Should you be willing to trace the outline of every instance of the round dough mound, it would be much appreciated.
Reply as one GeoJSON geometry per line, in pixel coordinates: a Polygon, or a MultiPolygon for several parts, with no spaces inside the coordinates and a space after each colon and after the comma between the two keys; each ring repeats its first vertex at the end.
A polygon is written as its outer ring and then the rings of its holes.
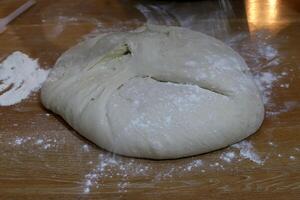
{"type": "Polygon", "coordinates": [[[256,131],[261,125],[264,115],[264,107],[258,90],[244,61],[238,54],[221,42],[209,36],[184,28],[165,26],[147,25],[131,32],[125,32],[102,35],[86,41],[70,49],[60,57],[42,89],[42,102],[47,108],[60,115],[76,130],[82,135],[103,148],[116,153],[128,156],[158,159],[166,159],[183,157],[207,152],[228,146],[245,138],[256,131]]]}

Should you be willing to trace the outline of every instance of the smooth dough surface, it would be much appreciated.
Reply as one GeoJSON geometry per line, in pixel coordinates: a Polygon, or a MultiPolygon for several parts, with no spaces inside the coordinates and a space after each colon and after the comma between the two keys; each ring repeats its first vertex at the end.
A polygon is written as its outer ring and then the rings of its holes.
{"type": "Polygon", "coordinates": [[[81,43],[64,53],[58,60],[48,79],[43,86],[41,95],[44,106],[61,116],[79,133],[104,149],[120,154],[128,156],[158,159],[165,159],[176,158],[200,154],[228,146],[245,138],[256,131],[260,126],[264,117],[264,108],[259,92],[243,59],[229,47],[217,40],[201,33],[178,27],[150,25],[146,25],[132,32],[121,32],[101,35],[81,43]]]}

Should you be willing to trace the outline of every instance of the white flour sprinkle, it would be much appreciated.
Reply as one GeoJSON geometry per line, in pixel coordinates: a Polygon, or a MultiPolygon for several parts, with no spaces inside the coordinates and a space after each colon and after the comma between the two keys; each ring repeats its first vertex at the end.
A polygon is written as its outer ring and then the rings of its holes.
{"type": "Polygon", "coordinates": [[[51,146],[51,144],[46,144],[42,147],[45,149],[49,149],[51,146]]]}
{"type": "Polygon", "coordinates": [[[273,143],[273,142],[269,141],[268,144],[271,146],[275,147],[278,146],[273,143]]]}
{"type": "Polygon", "coordinates": [[[43,143],[45,141],[41,139],[38,139],[35,143],[35,144],[39,144],[38,145],[43,143]]]}
{"type": "Polygon", "coordinates": [[[90,150],[89,151],[89,146],[86,144],[85,143],[82,147],[83,151],[85,152],[89,152],[90,150]]]}
{"type": "Polygon", "coordinates": [[[203,165],[203,161],[199,159],[198,160],[194,160],[189,163],[187,163],[187,164],[183,166],[183,171],[190,171],[195,168],[197,168],[203,165]]]}
{"type": "MultiPolygon", "coordinates": [[[[249,66],[253,72],[254,76],[254,80],[263,97],[263,101],[268,111],[269,105],[273,103],[272,100],[272,90],[275,84],[274,83],[280,80],[284,76],[289,74],[285,71],[279,73],[273,72],[272,68],[279,66],[281,62],[279,54],[277,49],[272,45],[268,43],[269,33],[262,31],[255,34],[252,39],[245,33],[240,33],[226,40],[225,43],[227,44],[237,51],[246,61],[249,66]]],[[[289,87],[289,83],[283,83],[285,87],[289,87]]]]}
{"type": "Polygon", "coordinates": [[[48,150],[49,149],[55,148],[58,146],[57,141],[56,139],[49,139],[32,136],[23,137],[21,136],[17,136],[17,137],[13,139],[13,141],[7,143],[15,147],[23,147],[26,145],[36,146],[40,149],[48,150]]]}
{"type": "MultiPolygon", "coordinates": [[[[94,188],[101,190],[102,187],[108,179],[113,179],[117,178],[119,181],[116,185],[119,191],[126,192],[130,184],[128,178],[139,177],[153,177],[152,182],[171,179],[176,176],[183,176],[189,173],[204,173],[208,170],[225,170],[222,161],[229,163],[235,161],[240,161],[247,158],[255,163],[262,165],[264,163],[254,149],[253,145],[247,140],[231,146],[238,149],[239,153],[233,151],[223,152],[219,158],[220,159],[213,162],[204,162],[200,159],[195,159],[191,161],[188,161],[180,165],[169,165],[168,163],[162,164],[159,171],[156,171],[152,164],[140,164],[138,159],[131,159],[125,158],[109,153],[100,153],[98,163],[89,173],[84,176],[82,193],[89,193],[94,188]]],[[[91,160],[88,164],[94,164],[91,160]]]]}
{"type": "Polygon", "coordinates": [[[33,60],[26,55],[20,52],[16,51],[6,58],[0,65],[0,106],[9,106],[20,102],[28,97],[31,93],[36,91],[40,88],[42,84],[46,79],[48,75],[48,71],[46,70],[40,69],[37,60],[33,60]]]}
{"type": "Polygon", "coordinates": [[[258,51],[265,59],[270,60],[271,60],[277,57],[278,56],[278,52],[275,48],[270,45],[269,45],[266,43],[261,43],[257,45],[259,46],[258,51]]]}
{"type": "Polygon", "coordinates": [[[280,87],[285,88],[289,88],[289,84],[285,83],[287,84],[280,84],[280,87]]]}
{"type": "Polygon", "coordinates": [[[62,34],[64,30],[64,25],[60,23],[58,23],[52,30],[48,30],[50,31],[46,33],[48,37],[52,38],[56,38],[62,34]]]}
{"type": "Polygon", "coordinates": [[[89,193],[90,191],[90,187],[89,189],[90,185],[85,185],[88,186],[84,189],[84,193],[89,193]]]}
{"type": "Polygon", "coordinates": [[[232,145],[232,147],[239,149],[240,153],[240,156],[246,159],[248,159],[258,164],[262,165],[264,162],[264,160],[261,160],[260,156],[256,153],[253,146],[251,142],[247,141],[242,141],[242,142],[232,145]]]}
{"type": "Polygon", "coordinates": [[[266,113],[267,116],[275,116],[280,114],[283,113],[287,112],[299,106],[299,102],[295,101],[286,101],[288,102],[284,102],[283,105],[279,106],[277,106],[276,110],[267,110],[266,113]]]}
{"type": "Polygon", "coordinates": [[[128,176],[146,176],[151,168],[150,165],[143,165],[136,163],[136,159],[130,159],[126,161],[123,161],[123,158],[109,153],[104,153],[99,155],[99,162],[93,170],[86,175],[85,176],[83,192],[86,193],[90,192],[91,187],[101,188],[103,184],[104,179],[110,179],[114,177],[118,177],[121,181],[117,185],[120,191],[126,192],[126,187],[128,184],[128,176]]]}
{"type": "Polygon", "coordinates": [[[262,94],[264,105],[265,103],[266,117],[271,116],[278,115],[282,113],[287,112],[296,107],[296,104],[290,104],[291,101],[285,102],[283,106],[273,101],[273,96],[276,96],[273,92],[274,87],[279,87],[283,89],[287,89],[291,86],[289,82],[282,82],[287,80],[283,77],[287,76],[292,69],[285,69],[285,71],[279,72],[274,72],[274,68],[280,67],[281,61],[281,57],[275,45],[268,42],[270,35],[265,31],[259,31],[253,36],[253,40],[248,40],[246,33],[241,33],[233,37],[228,44],[239,52],[246,61],[249,66],[253,72],[254,76],[254,80],[262,94]],[[282,83],[278,84],[279,80],[282,83]]]}
{"type": "MultiPolygon", "coordinates": [[[[251,142],[243,141],[237,144],[231,146],[235,149],[230,148],[226,151],[222,152],[218,159],[210,162],[204,161],[201,159],[187,159],[187,161],[183,160],[182,164],[171,164],[168,162],[158,162],[161,163],[158,172],[155,166],[158,163],[148,162],[144,162],[140,163],[140,159],[130,159],[115,155],[107,152],[99,154],[97,161],[91,160],[87,162],[87,166],[93,166],[91,170],[84,177],[82,188],[82,192],[86,194],[91,192],[92,189],[99,190],[111,179],[115,179],[119,180],[115,185],[119,192],[127,192],[127,191],[131,185],[129,179],[130,178],[139,177],[146,177],[151,178],[150,182],[154,182],[164,180],[172,180],[173,177],[180,176],[184,176],[190,173],[206,173],[206,171],[217,170],[225,170],[227,165],[223,166],[223,162],[230,163],[239,162],[245,159],[250,160],[259,165],[263,165],[266,159],[262,160],[255,150],[251,142]]],[[[47,149],[47,147],[51,148],[56,145],[50,141],[56,141],[56,139],[42,139],[33,137],[27,138],[17,137],[13,143],[14,144],[22,145],[31,140],[33,140],[35,144],[42,147],[42,149],[47,149]]],[[[89,154],[90,146],[84,143],[81,147],[81,152],[84,153],[89,154]],[[89,151],[85,151],[88,147],[89,151]]],[[[292,155],[288,157],[291,161],[296,160],[296,156],[292,155]]],[[[276,146],[272,141],[267,143],[273,148],[276,146]]],[[[299,147],[292,147],[295,152],[299,151],[299,147]]],[[[274,155],[279,158],[283,157],[281,153],[274,155]]]]}
{"type": "Polygon", "coordinates": [[[296,157],[294,156],[289,156],[289,159],[292,160],[296,160],[296,157]]]}
{"type": "Polygon", "coordinates": [[[270,100],[270,96],[272,93],[273,82],[277,80],[278,78],[276,75],[270,72],[263,72],[256,74],[254,77],[255,82],[262,94],[264,104],[267,104],[270,100]]]}
{"type": "Polygon", "coordinates": [[[223,152],[220,157],[220,159],[225,161],[229,163],[230,162],[236,157],[235,152],[231,151],[229,152],[223,152]]]}
{"type": "Polygon", "coordinates": [[[16,137],[14,144],[15,145],[20,145],[27,142],[27,141],[31,139],[31,137],[24,138],[20,137],[16,137]]]}

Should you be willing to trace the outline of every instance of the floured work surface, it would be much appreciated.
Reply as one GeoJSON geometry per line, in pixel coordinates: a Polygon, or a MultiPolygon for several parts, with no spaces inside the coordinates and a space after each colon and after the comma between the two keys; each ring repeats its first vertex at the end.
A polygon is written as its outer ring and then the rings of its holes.
{"type": "MultiPolygon", "coordinates": [[[[157,161],[134,159],[113,155],[100,149],[78,135],[58,117],[48,112],[41,106],[38,93],[32,93],[20,103],[9,106],[0,106],[0,199],[48,198],[81,199],[118,198],[139,199],[143,198],[172,199],[217,198],[229,199],[236,198],[251,199],[256,198],[297,199],[300,194],[300,156],[299,135],[300,109],[299,104],[300,98],[298,86],[300,82],[299,74],[300,62],[299,53],[300,47],[298,34],[300,30],[299,3],[289,3],[253,1],[238,3],[204,1],[189,3],[145,3],[137,1],[122,2],[116,1],[81,1],[73,2],[65,0],[54,1],[38,1],[36,6],[13,22],[4,33],[0,35],[0,61],[15,51],[20,51],[34,59],[38,59],[41,68],[49,69],[62,52],[87,37],[92,37],[97,33],[132,29],[147,21],[154,23],[170,25],[179,25],[197,30],[218,38],[239,52],[253,72],[257,83],[264,94],[266,117],[261,129],[247,140],[222,150],[199,156],[177,160],[157,161]]],[[[4,0],[0,5],[4,3],[7,8],[14,8],[4,0]]]]}

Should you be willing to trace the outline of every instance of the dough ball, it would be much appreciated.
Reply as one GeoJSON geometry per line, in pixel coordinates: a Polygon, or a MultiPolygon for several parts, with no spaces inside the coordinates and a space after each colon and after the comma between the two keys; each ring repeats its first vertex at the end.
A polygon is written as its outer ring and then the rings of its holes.
{"type": "Polygon", "coordinates": [[[254,133],[261,125],[264,115],[264,108],[259,92],[243,59],[229,47],[217,40],[204,34],[183,28],[168,26],[147,25],[131,32],[124,32],[101,35],[81,43],[67,51],[60,57],[42,89],[42,101],[45,107],[61,116],[80,134],[106,150],[128,156],[158,159],[170,159],[200,154],[222,148],[239,141],[254,133]]]}

